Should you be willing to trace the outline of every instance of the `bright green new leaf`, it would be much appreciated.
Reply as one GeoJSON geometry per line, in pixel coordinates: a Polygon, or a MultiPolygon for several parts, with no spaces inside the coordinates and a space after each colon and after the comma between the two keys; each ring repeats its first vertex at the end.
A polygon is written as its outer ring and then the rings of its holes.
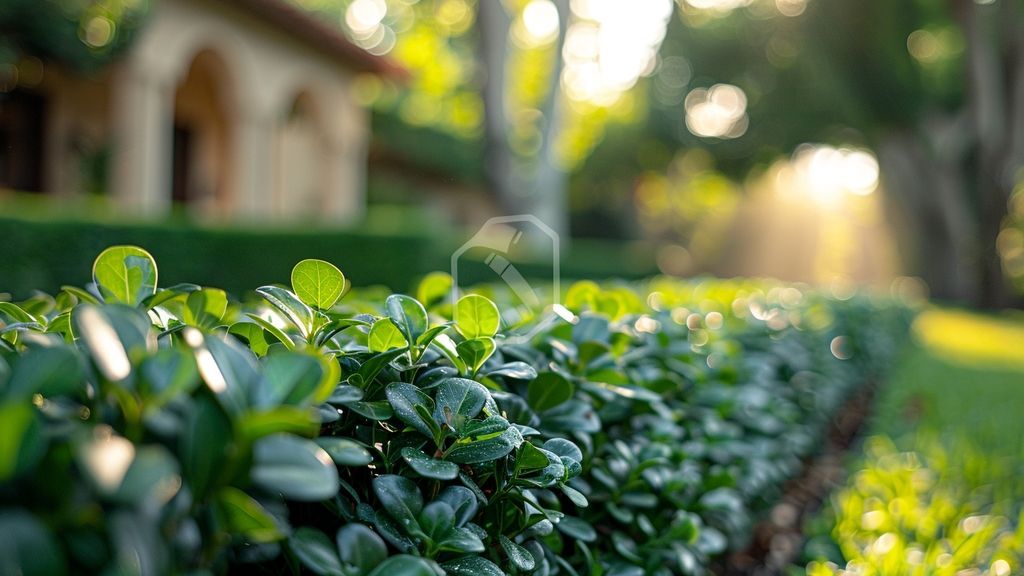
{"type": "Polygon", "coordinates": [[[496,305],[486,297],[474,294],[470,294],[460,298],[456,305],[454,313],[454,319],[457,329],[465,338],[470,339],[495,336],[500,326],[500,314],[496,305]]]}
{"type": "Polygon", "coordinates": [[[223,290],[212,288],[205,288],[201,290],[190,292],[187,297],[182,319],[186,324],[203,328],[214,328],[223,317],[227,309],[227,295],[223,290]]]}
{"type": "Polygon", "coordinates": [[[490,337],[480,337],[460,342],[456,347],[456,351],[466,365],[472,374],[476,374],[487,360],[492,356],[496,348],[495,340],[490,337]]]}
{"type": "Polygon", "coordinates": [[[390,318],[382,318],[373,323],[367,339],[368,347],[371,352],[383,352],[397,348],[405,348],[408,344],[406,338],[401,331],[390,318]]]}
{"type": "Polygon", "coordinates": [[[323,260],[311,259],[305,259],[296,264],[291,273],[291,283],[293,291],[307,305],[324,310],[333,306],[341,297],[345,284],[345,278],[342,272],[332,264],[323,260]]]}
{"type": "Polygon", "coordinates": [[[102,251],[93,264],[93,280],[107,302],[116,302],[136,307],[144,300],[155,293],[157,288],[157,268],[154,258],[146,251],[136,246],[114,246],[102,251]]]}
{"type": "Polygon", "coordinates": [[[442,272],[431,272],[424,277],[420,282],[417,288],[416,298],[426,307],[430,307],[444,300],[450,293],[452,286],[452,278],[448,273],[442,272]]]}

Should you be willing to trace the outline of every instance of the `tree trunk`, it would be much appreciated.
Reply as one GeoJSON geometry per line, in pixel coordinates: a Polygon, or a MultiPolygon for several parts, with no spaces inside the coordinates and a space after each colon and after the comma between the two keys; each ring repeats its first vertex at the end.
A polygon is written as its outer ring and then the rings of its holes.
{"type": "Polygon", "coordinates": [[[514,158],[507,136],[508,124],[506,93],[506,71],[507,49],[511,20],[501,0],[479,0],[477,16],[479,53],[483,76],[482,96],[484,108],[484,172],[486,181],[501,208],[510,214],[520,212],[523,204],[515,179],[514,158]]]}

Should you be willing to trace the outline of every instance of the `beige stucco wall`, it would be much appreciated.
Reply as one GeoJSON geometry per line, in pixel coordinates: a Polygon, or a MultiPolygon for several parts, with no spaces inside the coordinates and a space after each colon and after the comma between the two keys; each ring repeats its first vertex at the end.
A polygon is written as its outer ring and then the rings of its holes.
{"type": "MultiPolygon", "coordinates": [[[[114,152],[113,191],[119,202],[142,214],[157,216],[168,213],[171,203],[171,164],[176,92],[187,76],[196,54],[210,51],[224,64],[225,76],[218,79],[218,91],[225,100],[224,119],[228,132],[230,161],[215,163],[231,173],[226,177],[230,191],[218,198],[216,213],[234,219],[278,220],[313,214],[324,220],[339,222],[358,218],[364,209],[365,170],[369,124],[368,112],[351,99],[350,90],[353,73],[342,64],[229,3],[212,0],[159,0],[154,2],[148,24],[113,71],[110,94],[114,152]],[[323,191],[316,210],[294,209],[287,185],[282,183],[282,148],[282,144],[289,114],[298,95],[304,94],[315,114],[318,174],[323,191]]],[[[209,203],[199,202],[194,210],[211,211],[209,203]]]]}

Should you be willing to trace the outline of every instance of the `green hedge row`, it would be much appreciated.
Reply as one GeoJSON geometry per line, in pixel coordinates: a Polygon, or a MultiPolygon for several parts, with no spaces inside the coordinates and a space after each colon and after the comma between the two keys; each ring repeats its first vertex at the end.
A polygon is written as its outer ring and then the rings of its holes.
{"type": "Polygon", "coordinates": [[[865,299],[837,301],[791,286],[743,282],[683,283],[662,278],[636,287],[578,282],[568,289],[558,317],[529,339],[502,338],[511,329],[492,300],[472,293],[450,304],[451,278],[433,273],[417,287],[416,296],[360,294],[329,262],[305,259],[292,269],[290,288],[265,284],[252,300],[236,301],[221,290],[184,284],[158,290],[156,262],[141,248],[115,247],[104,251],[93,264],[93,284],[15,303],[0,301],[0,534],[0,574],[310,573],[352,576],[651,575],[703,574],[721,556],[746,545],[755,521],[778,497],[785,480],[798,473],[847,397],[883,370],[906,329],[908,311],[896,304],[865,299]]]}
{"type": "MultiPolygon", "coordinates": [[[[361,286],[380,284],[397,289],[408,289],[419,276],[450,266],[450,255],[465,238],[441,238],[431,235],[400,231],[311,229],[303,231],[288,229],[209,228],[182,224],[150,223],[121,224],[65,219],[21,219],[0,217],[4,238],[0,246],[0,288],[20,297],[28,297],[33,289],[54,293],[63,285],[78,283],[89,274],[89,261],[106,246],[123,244],[147,246],[161,263],[161,278],[168,284],[187,282],[220,287],[239,294],[263,283],[286,281],[293,262],[309,257],[335,261],[361,286]]],[[[603,242],[579,241],[562,257],[564,278],[638,278],[656,271],[651,253],[603,242]]],[[[540,265],[520,267],[525,276],[550,277],[550,272],[540,265]]],[[[465,280],[481,282],[495,279],[479,274],[465,280]]]]}

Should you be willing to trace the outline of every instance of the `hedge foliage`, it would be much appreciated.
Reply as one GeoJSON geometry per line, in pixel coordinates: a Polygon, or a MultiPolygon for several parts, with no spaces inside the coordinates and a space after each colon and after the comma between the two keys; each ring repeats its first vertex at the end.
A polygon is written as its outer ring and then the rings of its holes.
{"type": "MultiPolygon", "coordinates": [[[[88,276],[91,260],[106,246],[121,244],[151,246],[153,255],[161,262],[161,275],[171,283],[190,282],[216,286],[239,295],[266,282],[285,282],[294,263],[305,257],[335,261],[363,286],[379,284],[404,290],[416,277],[450,266],[450,256],[462,240],[423,232],[419,224],[410,223],[402,231],[377,225],[348,230],[245,227],[237,226],[220,228],[179,223],[119,223],[73,218],[39,218],[29,213],[29,217],[0,217],[5,239],[0,245],[0,291],[8,291],[20,298],[28,297],[34,289],[55,293],[63,284],[76,284],[88,276]]],[[[563,278],[643,277],[656,272],[652,253],[602,241],[576,241],[563,259],[563,278]]],[[[539,265],[519,267],[524,275],[550,278],[550,271],[539,265]]],[[[404,222],[405,214],[399,210],[397,214],[381,214],[381,219],[404,222]]],[[[8,214],[28,211],[16,206],[8,214]]]]}
{"type": "Polygon", "coordinates": [[[863,299],[839,301],[792,286],[737,281],[690,283],[661,279],[639,287],[578,282],[567,290],[562,318],[528,341],[507,340],[497,306],[487,297],[469,293],[451,305],[447,275],[430,274],[412,296],[359,294],[333,265],[319,260],[302,260],[292,271],[290,284],[259,287],[259,300],[237,301],[221,290],[183,284],[159,290],[157,264],[144,249],[122,246],[107,249],[94,261],[92,285],[0,304],[0,531],[0,574],[312,573],[351,576],[553,574],[664,575],[704,573],[714,559],[745,544],[755,521],[814,450],[824,428],[848,395],[879,375],[903,334],[907,312],[896,304],[863,299]]]}

